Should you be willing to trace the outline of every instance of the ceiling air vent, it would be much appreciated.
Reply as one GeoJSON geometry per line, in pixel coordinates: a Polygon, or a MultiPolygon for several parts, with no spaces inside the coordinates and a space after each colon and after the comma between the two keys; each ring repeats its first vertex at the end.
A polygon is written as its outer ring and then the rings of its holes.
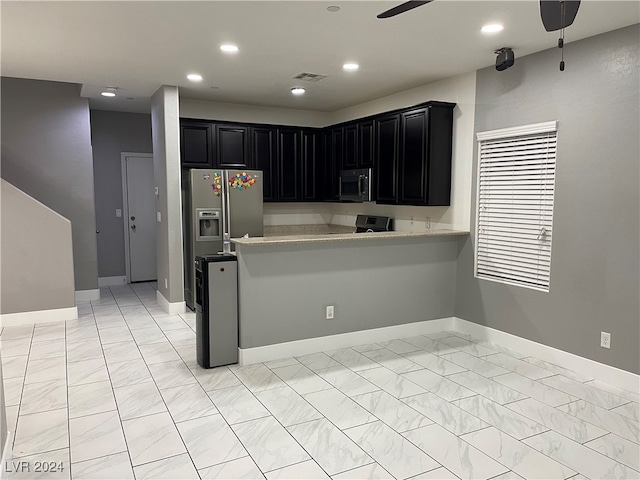
{"type": "Polygon", "coordinates": [[[317,74],[304,72],[292,77],[295,79],[312,82],[317,82],[327,77],[327,75],[317,74]]]}

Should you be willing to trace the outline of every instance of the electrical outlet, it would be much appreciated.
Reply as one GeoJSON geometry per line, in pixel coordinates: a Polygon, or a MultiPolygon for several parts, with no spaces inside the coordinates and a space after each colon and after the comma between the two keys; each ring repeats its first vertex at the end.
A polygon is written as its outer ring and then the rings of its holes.
{"type": "Polygon", "coordinates": [[[115,214],[117,218],[121,218],[122,216],[122,209],[116,209],[115,214]]]}
{"type": "Polygon", "coordinates": [[[328,305],[327,307],[326,305],[325,313],[326,319],[329,320],[334,319],[335,315],[335,310],[333,305],[328,305]]]}
{"type": "Polygon", "coordinates": [[[611,334],[607,332],[601,332],[601,342],[600,346],[604,348],[610,349],[611,345],[611,334]]]}
{"type": "Polygon", "coordinates": [[[165,289],[168,289],[168,282],[167,278],[164,278],[164,283],[165,289]]]}
{"type": "Polygon", "coordinates": [[[156,212],[156,219],[158,223],[161,223],[161,212],[156,212]]]}
{"type": "Polygon", "coordinates": [[[430,217],[426,217],[425,220],[425,228],[426,230],[430,230],[431,228],[431,219],[430,217]]]}

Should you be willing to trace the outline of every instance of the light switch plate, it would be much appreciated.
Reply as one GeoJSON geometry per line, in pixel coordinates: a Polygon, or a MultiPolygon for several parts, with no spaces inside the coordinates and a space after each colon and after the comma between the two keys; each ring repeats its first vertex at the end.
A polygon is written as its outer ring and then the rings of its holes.
{"type": "Polygon", "coordinates": [[[116,210],[115,214],[117,218],[121,218],[122,216],[122,209],[116,209],[116,210]]]}
{"type": "Polygon", "coordinates": [[[156,219],[158,223],[161,223],[161,212],[156,212],[156,219]]]}

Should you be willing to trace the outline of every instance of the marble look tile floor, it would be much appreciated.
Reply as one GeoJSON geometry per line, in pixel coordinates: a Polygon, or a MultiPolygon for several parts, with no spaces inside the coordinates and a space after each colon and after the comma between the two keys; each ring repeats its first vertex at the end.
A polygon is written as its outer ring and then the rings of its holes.
{"type": "Polygon", "coordinates": [[[195,361],[195,314],[166,315],[158,305],[154,283],[101,288],[101,300],[79,304],[79,319],[64,323],[4,328],[0,334],[8,425],[13,434],[13,459],[3,465],[1,478],[102,479],[278,479],[496,479],[640,478],[640,398],[637,392],[628,392],[553,364],[451,330],[251,365],[201,369],[195,361]],[[35,472],[36,465],[48,467],[49,472],[35,472]]]}

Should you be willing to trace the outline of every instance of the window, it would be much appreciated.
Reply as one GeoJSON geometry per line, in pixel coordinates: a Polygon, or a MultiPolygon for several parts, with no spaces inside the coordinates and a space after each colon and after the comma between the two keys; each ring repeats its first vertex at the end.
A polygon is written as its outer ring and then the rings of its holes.
{"type": "Polygon", "coordinates": [[[477,228],[475,266],[475,277],[549,292],[556,153],[557,125],[555,121],[532,125],[477,133],[479,152],[477,205],[477,228]]]}

